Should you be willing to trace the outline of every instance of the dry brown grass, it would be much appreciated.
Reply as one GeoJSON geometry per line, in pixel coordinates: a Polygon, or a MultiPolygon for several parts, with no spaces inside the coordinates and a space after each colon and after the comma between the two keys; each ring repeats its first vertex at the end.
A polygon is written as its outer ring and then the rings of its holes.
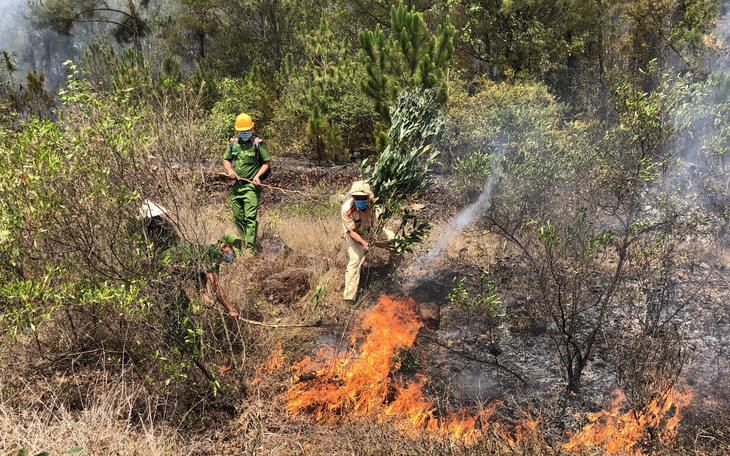
{"type": "Polygon", "coordinates": [[[23,448],[30,454],[46,451],[56,455],[81,446],[85,455],[151,455],[200,453],[211,447],[209,442],[189,440],[168,423],[161,423],[156,418],[155,403],[140,385],[132,385],[118,379],[107,379],[107,383],[98,385],[83,396],[80,409],[74,411],[60,396],[59,386],[47,381],[42,389],[29,386],[18,393],[25,396],[22,406],[14,405],[4,395],[0,403],[0,454],[16,454],[23,448]]]}

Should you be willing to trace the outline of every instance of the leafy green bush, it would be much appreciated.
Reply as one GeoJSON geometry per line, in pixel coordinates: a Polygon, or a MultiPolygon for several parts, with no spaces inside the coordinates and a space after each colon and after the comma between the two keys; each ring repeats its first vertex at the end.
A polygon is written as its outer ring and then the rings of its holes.
{"type": "Polygon", "coordinates": [[[471,88],[472,94],[466,86],[454,86],[451,93],[443,144],[443,149],[450,152],[444,159],[452,162],[458,158],[463,158],[476,151],[488,152],[497,147],[505,148],[526,141],[537,141],[535,136],[547,131],[557,131],[562,123],[565,107],[556,101],[545,85],[538,83],[497,83],[486,80],[482,80],[471,88]]]}
{"type": "Polygon", "coordinates": [[[430,183],[427,178],[434,168],[439,152],[432,149],[432,143],[440,138],[444,127],[444,115],[439,109],[440,103],[436,96],[436,89],[422,90],[415,89],[402,91],[396,103],[391,109],[390,114],[392,125],[389,131],[390,143],[380,155],[372,166],[367,164],[367,160],[363,162],[363,174],[369,175],[368,180],[383,212],[380,219],[381,226],[394,218],[401,220],[394,239],[389,242],[389,247],[399,253],[409,251],[412,244],[421,241],[431,227],[427,222],[418,222],[415,216],[405,208],[408,200],[429,187],[430,183]]]}
{"type": "MultiPolygon", "coordinates": [[[[217,389],[215,377],[201,361],[214,350],[202,339],[200,318],[196,313],[197,304],[186,295],[183,286],[186,277],[197,274],[197,269],[183,276],[156,261],[157,250],[138,229],[141,203],[144,198],[155,197],[168,200],[196,184],[173,173],[157,172],[148,155],[153,143],[159,152],[169,151],[151,140],[159,117],[149,116],[144,123],[138,105],[129,102],[125,92],[110,95],[96,93],[74,65],[70,65],[72,74],[63,93],[64,110],[60,123],[32,118],[24,124],[21,131],[0,130],[0,274],[0,323],[5,331],[16,336],[31,332],[42,335],[46,326],[53,329],[53,337],[71,344],[89,344],[100,347],[113,359],[123,364],[131,359],[150,368],[150,381],[171,388],[190,377],[199,368],[211,389],[217,389]]],[[[171,155],[153,158],[164,164],[181,158],[171,155]]],[[[178,225],[182,219],[179,204],[171,216],[178,225]]]]}
{"type": "Polygon", "coordinates": [[[259,79],[257,71],[255,67],[248,75],[238,78],[227,77],[222,80],[219,85],[220,98],[212,108],[210,116],[206,121],[206,129],[214,137],[224,141],[232,135],[234,122],[237,115],[244,112],[251,116],[255,124],[255,134],[263,138],[267,138],[273,134],[269,126],[272,113],[272,97],[265,85],[259,79]]]}
{"type": "Polygon", "coordinates": [[[492,172],[494,152],[490,151],[473,151],[461,158],[456,158],[452,170],[456,181],[454,189],[458,192],[465,195],[468,201],[474,201],[482,191],[485,183],[492,172]]]}

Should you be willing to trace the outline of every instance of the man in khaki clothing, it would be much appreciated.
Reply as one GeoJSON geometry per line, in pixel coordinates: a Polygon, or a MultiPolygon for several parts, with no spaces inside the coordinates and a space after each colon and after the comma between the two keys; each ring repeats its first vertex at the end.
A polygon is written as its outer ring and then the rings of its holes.
{"type": "MultiPolygon", "coordinates": [[[[375,201],[369,184],[364,181],[357,181],[352,184],[349,194],[350,198],[345,202],[341,209],[344,237],[346,242],[349,261],[347,267],[345,275],[344,300],[349,301],[354,301],[359,283],[360,277],[360,271],[364,258],[365,253],[369,251],[372,245],[365,238],[369,231],[375,228],[381,211],[373,207],[375,201]]],[[[390,240],[394,234],[388,229],[383,230],[390,240]]]]}

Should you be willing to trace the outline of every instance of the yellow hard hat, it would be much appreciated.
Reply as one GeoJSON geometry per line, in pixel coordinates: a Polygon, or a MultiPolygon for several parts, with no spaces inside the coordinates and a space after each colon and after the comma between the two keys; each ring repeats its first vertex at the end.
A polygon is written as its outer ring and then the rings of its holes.
{"type": "Polygon", "coordinates": [[[367,196],[372,197],[372,193],[370,185],[364,181],[357,181],[353,183],[349,192],[349,195],[354,196],[356,195],[361,196],[367,196]]]}
{"type": "Polygon", "coordinates": [[[248,114],[242,113],[236,117],[235,124],[235,130],[239,132],[253,130],[254,124],[251,117],[248,114]]]}

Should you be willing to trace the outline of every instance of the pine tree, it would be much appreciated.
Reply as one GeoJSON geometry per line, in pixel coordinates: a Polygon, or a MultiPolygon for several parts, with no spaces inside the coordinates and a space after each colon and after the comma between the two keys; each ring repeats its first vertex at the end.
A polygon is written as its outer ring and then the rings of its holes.
{"type": "Polygon", "coordinates": [[[432,36],[422,16],[414,7],[409,10],[402,4],[391,9],[391,35],[386,37],[379,25],[372,31],[365,31],[359,34],[361,49],[358,58],[365,66],[367,77],[361,84],[362,91],[375,101],[376,110],[385,122],[389,123],[389,109],[400,91],[405,88],[414,88],[429,89],[439,86],[437,93],[438,100],[442,103],[446,101],[447,91],[446,73],[453,57],[453,40],[456,30],[447,17],[432,36]]]}
{"type": "Polygon", "coordinates": [[[167,31],[167,39],[176,54],[183,59],[190,59],[192,54],[195,63],[207,58],[211,52],[210,46],[220,34],[223,28],[219,15],[226,5],[226,0],[179,0],[179,8],[172,20],[172,24],[167,31]]]}
{"type": "Polygon", "coordinates": [[[113,81],[113,89],[119,92],[129,92],[129,95],[138,98],[143,96],[151,91],[151,79],[143,55],[131,48],[126,50],[120,55],[120,59],[114,72],[113,81]]]}
{"type": "MultiPolygon", "coordinates": [[[[45,1],[35,0],[30,3],[31,13],[34,17],[37,25],[44,27],[65,35],[70,35],[75,24],[93,22],[111,24],[114,28],[110,31],[120,44],[133,43],[136,52],[142,52],[141,38],[148,34],[148,27],[146,22],[141,16],[134,0],[126,0],[126,8],[112,8],[104,2],[88,0],[49,0],[45,1]]],[[[146,8],[149,2],[148,0],[139,1],[139,5],[146,8]]]]}
{"type": "Polygon", "coordinates": [[[206,61],[201,61],[197,66],[192,82],[192,88],[194,93],[198,94],[201,106],[205,109],[211,109],[215,103],[218,97],[218,89],[214,70],[210,68],[206,61]]]}
{"type": "Polygon", "coordinates": [[[183,86],[182,82],[183,78],[183,74],[180,68],[179,62],[168,54],[164,59],[161,65],[160,72],[155,83],[155,91],[159,97],[163,100],[167,97],[171,97],[179,93],[183,86]]]}
{"type": "Polygon", "coordinates": [[[358,91],[355,81],[358,70],[357,64],[349,59],[349,41],[346,36],[342,38],[336,36],[332,31],[325,15],[322,14],[318,28],[308,32],[304,23],[300,28],[305,51],[305,57],[301,71],[294,70],[294,66],[287,63],[282,67],[291,69],[291,76],[299,81],[303,90],[295,108],[301,115],[307,117],[307,134],[313,145],[314,150],[318,159],[333,158],[341,158],[343,154],[342,148],[341,125],[347,121],[347,111],[356,112],[363,106],[350,96],[358,91]]]}

